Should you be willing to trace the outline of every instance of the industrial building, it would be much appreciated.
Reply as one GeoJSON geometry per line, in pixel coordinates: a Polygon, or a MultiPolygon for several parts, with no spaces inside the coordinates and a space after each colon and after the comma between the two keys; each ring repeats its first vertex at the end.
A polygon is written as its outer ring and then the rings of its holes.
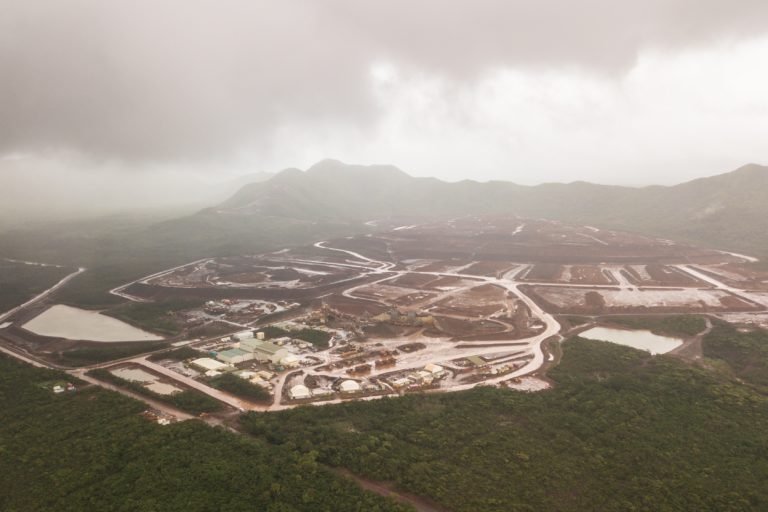
{"type": "Polygon", "coordinates": [[[401,378],[391,379],[390,382],[395,388],[399,388],[406,387],[412,384],[411,380],[405,377],[399,377],[401,378]]]}
{"type": "Polygon", "coordinates": [[[356,381],[352,380],[346,380],[341,383],[339,388],[341,392],[346,393],[353,393],[360,392],[361,388],[360,384],[356,381]]]}
{"type": "Polygon", "coordinates": [[[444,370],[444,368],[438,365],[432,363],[428,363],[423,369],[427,371],[434,375],[438,375],[442,373],[444,370]]]}
{"type": "Polygon", "coordinates": [[[231,364],[236,364],[255,359],[254,353],[240,349],[236,348],[223,351],[217,354],[217,359],[226,363],[231,364]]]}
{"type": "Polygon", "coordinates": [[[280,360],[280,364],[290,368],[298,367],[299,365],[300,358],[293,354],[289,353],[280,360]]]}
{"type": "Polygon", "coordinates": [[[205,372],[208,371],[220,371],[228,368],[228,365],[210,358],[200,358],[193,360],[190,364],[195,367],[205,372]]]}
{"type": "Polygon", "coordinates": [[[291,388],[289,392],[290,398],[295,400],[302,399],[306,399],[311,398],[311,392],[306,386],[302,385],[296,385],[291,388]]]}
{"type": "Polygon", "coordinates": [[[428,371],[424,370],[419,371],[415,372],[414,376],[420,384],[428,385],[432,383],[434,379],[434,377],[432,373],[428,371]]]}
{"type": "Polygon", "coordinates": [[[255,359],[261,362],[270,362],[274,364],[279,364],[281,360],[289,354],[288,350],[270,342],[251,338],[240,342],[240,350],[252,353],[255,359]]]}
{"type": "Polygon", "coordinates": [[[249,331],[243,331],[236,333],[232,336],[232,338],[238,341],[248,340],[249,339],[253,339],[254,335],[253,336],[253,331],[247,330],[249,331]]]}

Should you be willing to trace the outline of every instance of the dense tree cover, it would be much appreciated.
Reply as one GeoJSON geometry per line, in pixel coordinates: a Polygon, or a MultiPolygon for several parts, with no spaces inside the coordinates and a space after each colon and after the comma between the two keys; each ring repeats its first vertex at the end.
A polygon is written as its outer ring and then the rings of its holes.
{"type": "Polygon", "coordinates": [[[611,317],[606,319],[608,322],[632,329],[645,329],[661,335],[688,337],[694,336],[703,332],[706,328],[706,321],[704,317],[693,315],[673,315],[671,316],[639,316],[611,317]]]}
{"type": "Polygon", "coordinates": [[[201,306],[203,302],[202,300],[181,299],[169,299],[157,302],[128,302],[107,311],[109,315],[144,329],[171,336],[178,334],[183,330],[184,323],[174,316],[174,312],[201,306]]]}
{"type": "Polygon", "coordinates": [[[703,355],[708,358],[717,359],[725,362],[735,375],[747,382],[768,389],[768,332],[759,329],[748,332],[741,332],[731,325],[719,321],[709,334],[705,336],[702,343],[703,355]]]}
{"type": "Polygon", "coordinates": [[[431,498],[454,512],[549,511],[768,510],[768,438],[765,434],[768,408],[767,398],[721,374],[686,365],[670,357],[658,356],[613,344],[576,338],[565,343],[563,362],[550,373],[557,385],[550,391],[530,394],[491,388],[478,388],[468,392],[409,396],[401,398],[296,409],[270,414],[250,413],[243,418],[243,426],[254,435],[277,445],[317,454],[320,461],[375,479],[394,482],[402,489],[431,498]]]}
{"type": "Polygon", "coordinates": [[[67,379],[65,375],[20,364],[0,355],[0,510],[6,512],[161,511],[350,512],[405,512],[405,507],[365,492],[319,465],[313,453],[299,453],[284,447],[271,446],[193,421],[162,427],[139,417],[143,404],[94,387],[57,396],[37,384],[57,379],[67,379]]]}
{"type": "Polygon", "coordinates": [[[187,346],[184,346],[170,350],[158,353],[149,356],[148,359],[152,361],[170,360],[179,361],[200,357],[201,352],[187,346]]]}
{"type": "Polygon", "coordinates": [[[209,380],[208,384],[215,388],[226,392],[246,400],[256,402],[272,402],[272,397],[266,389],[261,386],[252,383],[231,373],[225,373],[209,380]]]}
{"type": "Polygon", "coordinates": [[[287,336],[307,342],[319,348],[328,348],[331,334],[322,330],[308,328],[304,328],[299,330],[291,331],[275,326],[268,326],[260,330],[265,333],[265,338],[269,339],[287,336]]]}
{"type": "Polygon", "coordinates": [[[188,389],[181,392],[168,395],[156,393],[139,383],[120,378],[109,371],[105,369],[96,369],[87,372],[88,375],[100,380],[111,383],[117,386],[129,389],[137,393],[144,395],[157,401],[166,403],[175,407],[180,410],[195,414],[215,412],[224,408],[223,404],[207,395],[199,391],[192,389],[188,389]]]}
{"type": "Polygon", "coordinates": [[[21,304],[47,289],[66,276],[77,269],[69,267],[59,267],[32,265],[7,260],[0,258],[0,312],[7,311],[21,304]]]}
{"type": "Polygon", "coordinates": [[[75,267],[82,266],[88,269],[62,289],[58,296],[62,302],[76,304],[82,307],[99,307],[123,303],[124,299],[108,293],[110,289],[155,272],[205,257],[224,256],[259,253],[318,240],[346,236],[360,231],[363,222],[357,224],[317,221],[307,222],[273,216],[267,223],[262,216],[245,216],[235,222],[214,213],[202,212],[168,221],[165,216],[108,216],[101,218],[47,223],[30,229],[22,229],[0,233],[0,257],[52,262],[75,267]]]}
{"type": "Polygon", "coordinates": [[[582,325],[589,323],[593,321],[591,318],[587,317],[572,315],[564,315],[562,316],[558,316],[558,320],[563,324],[567,324],[569,328],[570,327],[574,327],[582,325]]]}
{"type": "Polygon", "coordinates": [[[282,337],[292,334],[287,330],[276,326],[270,325],[259,329],[259,331],[263,332],[266,339],[270,339],[282,337]]]}
{"type": "Polygon", "coordinates": [[[81,366],[86,366],[99,363],[138,355],[147,352],[155,351],[167,346],[167,342],[132,342],[123,344],[115,343],[103,343],[97,346],[79,348],[67,350],[53,354],[50,358],[56,363],[61,365],[74,367],[81,366]]]}
{"type": "Polygon", "coordinates": [[[291,337],[305,341],[321,349],[329,347],[329,342],[331,338],[331,334],[325,331],[315,329],[305,328],[291,333],[291,337]]]}

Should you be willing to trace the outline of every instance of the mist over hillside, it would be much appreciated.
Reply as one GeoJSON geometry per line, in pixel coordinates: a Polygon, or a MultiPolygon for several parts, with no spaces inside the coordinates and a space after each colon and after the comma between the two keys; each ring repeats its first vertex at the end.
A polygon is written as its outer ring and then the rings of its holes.
{"type": "Polygon", "coordinates": [[[306,170],[287,169],[266,182],[248,184],[219,206],[206,210],[205,214],[226,217],[263,216],[359,223],[380,219],[404,217],[431,218],[448,215],[458,216],[486,213],[499,213],[552,219],[679,238],[734,250],[764,250],[760,238],[768,226],[768,205],[763,199],[768,196],[768,167],[750,164],[731,172],[671,186],[652,186],[640,188],[602,185],[583,182],[541,184],[534,187],[499,181],[481,183],[469,180],[451,183],[432,178],[414,178],[392,165],[350,165],[334,160],[324,160],[306,170]]]}
{"type": "Polygon", "coordinates": [[[529,1],[515,0],[364,2],[359,0],[87,1],[2,0],[0,27],[0,511],[487,512],[768,511],[768,93],[768,0],[529,1]]]}
{"type": "Polygon", "coordinates": [[[145,225],[141,246],[160,244],[188,246],[198,239],[203,253],[218,253],[217,247],[247,248],[250,237],[260,238],[260,230],[273,231],[283,224],[306,231],[318,223],[338,226],[353,233],[370,229],[363,224],[373,221],[421,220],[477,214],[503,214],[558,220],[670,237],[730,250],[768,252],[768,245],[761,238],[768,228],[768,167],[750,163],[730,172],[670,186],[629,187],[588,183],[583,181],[526,186],[504,181],[481,182],[470,180],[450,182],[430,177],[414,177],[392,165],[353,165],[330,159],[318,162],[304,171],[292,167],[277,173],[255,173],[211,184],[180,178],[151,187],[137,178],[130,187],[93,179],[79,183],[49,181],[53,186],[40,192],[45,208],[34,207],[41,203],[28,199],[33,190],[18,179],[11,199],[0,204],[0,230],[21,227],[20,222],[36,221],[42,226],[53,221],[84,219],[87,224],[98,218],[109,224],[105,216],[117,214],[132,216],[137,226],[145,225]]]}
{"type": "Polygon", "coordinates": [[[63,220],[86,219],[118,214],[142,217],[176,217],[192,213],[211,204],[224,200],[244,185],[269,179],[273,174],[262,172],[250,173],[235,177],[212,177],[180,171],[159,173],[148,170],[104,170],[97,172],[81,168],[45,168],[28,161],[35,159],[24,158],[0,163],[0,230],[23,226],[30,223],[49,223],[63,220]]]}
{"type": "Polygon", "coordinates": [[[138,212],[70,220],[64,217],[24,227],[18,225],[0,234],[1,257],[53,262],[63,265],[88,267],[89,271],[64,291],[76,302],[99,304],[115,299],[106,293],[114,286],[164,268],[207,257],[257,253],[334,237],[367,233],[428,221],[489,214],[558,220],[572,224],[635,232],[690,242],[701,246],[750,254],[765,261],[768,249],[764,234],[768,228],[768,207],[762,198],[768,197],[768,168],[752,164],[724,174],[675,185],[635,188],[575,182],[525,186],[499,181],[481,183],[475,181],[447,182],[434,178],[413,177],[391,165],[352,165],[333,160],[324,160],[303,171],[294,168],[281,171],[267,180],[243,185],[227,199],[192,213],[165,211],[138,212]]]}

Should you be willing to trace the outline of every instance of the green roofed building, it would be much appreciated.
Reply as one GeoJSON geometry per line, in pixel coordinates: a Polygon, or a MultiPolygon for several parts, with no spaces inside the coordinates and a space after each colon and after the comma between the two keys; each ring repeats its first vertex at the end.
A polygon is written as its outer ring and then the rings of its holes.
{"type": "Polygon", "coordinates": [[[263,362],[270,362],[277,364],[290,353],[286,349],[275,344],[267,341],[256,339],[248,339],[240,342],[240,350],[247,352],[253,355],[253,358],[263,362]]]}
{"type": "Polygon", "coordinates": [[[217,359],[226,363],[233,364],[241,363],[247,361],[251,360],[255,358],[254,354],[251,352],[236,348],[223,351],[217,354],[217,359]]]}

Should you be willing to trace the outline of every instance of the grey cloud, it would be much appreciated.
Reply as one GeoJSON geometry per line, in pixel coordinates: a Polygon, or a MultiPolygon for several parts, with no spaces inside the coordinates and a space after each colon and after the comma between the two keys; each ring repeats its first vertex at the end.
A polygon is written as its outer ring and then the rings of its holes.
{"type": "Polygon", "coordinates": [[[60,148],[125,160],[190,161],[228,156],[244,147],[267,146],[281,124],[306,120],[330,120],[364,126],[376,115],[369,84],[370,65],[383,61],[457,80],[469,79],[493,66],[578,66],[609,74],[630,66],[641,48],[692,45],[717,38],[747,36],[763,29],[768,7],[765,1],[653,0],[641,2],[546,0],[540,2],[488,0],[466,2],[430,0],[375,2],[345,0],[280,2],[252,1],[134,0],[130,1],[76,0],[62,2],[3,0],[0,7],[0,153],[60,148]]]}

